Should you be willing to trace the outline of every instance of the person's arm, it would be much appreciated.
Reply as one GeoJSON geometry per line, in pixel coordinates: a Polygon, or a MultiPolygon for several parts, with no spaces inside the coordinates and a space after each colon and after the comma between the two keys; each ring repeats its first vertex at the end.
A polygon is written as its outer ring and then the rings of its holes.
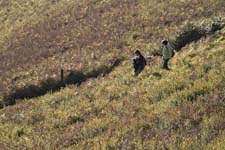
{"type": "Polygon", "coordinates": [[[175,53],[175,51],[173,47],[172,47],[170,43],[168,43],[168,49],[170,50],[169,53],[170,51],[170,56],[173,57],[175,53]]]}
{"type": "Polygon", "coordinates": [[[132,60],[133,60],[133,65],[136,70],[138,66],[138,60],[136,59],[139,59],[135,56],[132,60]]]}
{"type": "Polygon", "coordinates": [[[165,46],[163,46],[162,53],[162,57],[166,56],[165,55],[165,48],[166,50],[165,46]]]}
{"type": "Polygon", "coordinates": [[[147,65],[147,64],[146,60],[143,56],[144,66],[147,65]]]}

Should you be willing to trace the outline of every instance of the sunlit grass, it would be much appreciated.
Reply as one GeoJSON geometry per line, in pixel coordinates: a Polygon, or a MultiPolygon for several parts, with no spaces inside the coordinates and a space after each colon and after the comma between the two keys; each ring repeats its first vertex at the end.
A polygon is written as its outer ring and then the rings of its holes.
{"type": "Polygon", "coordinates": [[[7,146],[9,144],[16,146],[24,146],[32,148],[35,142],[40,147],[48,148],[48,147],[76,149],[98,149],[102,148],[107,149],[121,149],[125,148],[130,149],[136,148],[137,149],[161,149],[165,148],[174,149],[200,149],[204,148],[213,149],[222,149],[223,134],[224,112],[224,107],[223,103],[225,78],[224,71],[224,51],[223,46],[224,40],[218,40],[225,35],[221,32],[216,40],[206,39],[186,47],[174,57],[170,63],[172,70],[168,71],[160,70],[161,59],[157,59],[154,65],[147,67],[137,78],[132,75],[132,67],[129,61],[126,61],[107,76],[97,79],[91,79],[80,85],[80,87],[75,86],[71,86],[56,93],[50,93],[45,96],[35,99],[21,102],[16,105],[1,110],[1,136],[7,146]],[[204,61],[206,57],[208,64],[204,61]],[[195,49],[191,50],[193,46],[195,49]]]}
{"type": "MultiPolygon", "coordinates": [[[[158,51],[161,39],[167,38],[173,41],[176,37],[175,33],[193,25],[201,29],[212,29],[211,25],[224,20],[212,16],[224,16],[224,0],[179,1],[173,0],[167,3],[156,1],[143,0],[139,1],[111,0],[93,1],[74,1],[70,0],[52,1],[41,0],[33,2],[27,1],[9,0],[4,4],[0,2],[1,7],[0,14],[8,19],[0,23],[0,28],[3,34],[0,35],[0,45],[5,51],[6,57],[2,57],[5,61],[1,65],[5,73],[0,76],[3,82],[3,89],[11,90],[15,88],[21,88],[31,84],[39,85],[41,81],[53,77],[57,79],[62,57],[64,58],[62,67],[67,70],[80,70],[87,74],[92,72],[104,65],[109,66],[112,60],[122,56],[125,60],[108,74],[88,79],[79,85],[69,85],[54,93],[50,91],[43,96],[31,99],[17,100],[16,105],[6,107],[0,110],[0,148],[7,149],[104,149],[110,150],[120,149],[224,149],[224,121],[225,115],[224,110],[225,60],[224,56],[225,28],[206,37],[202,37],[196,41],[185,45],[170,62],[171,71],[161,70],[161,57],[156,57],[137,78],[133,76],[133,70],[130,59],[135,48],[141,49],[146,56],[158,51]],[[65,53],[61,53],[61,49],[65,49],[65,53]],[[13,60],[14,54],[18,60],[13,60]],[[12,10],[7,14],[7,9],[12,10]]],[[[0,90],[0,103],[2,98],[0,90]]]]}

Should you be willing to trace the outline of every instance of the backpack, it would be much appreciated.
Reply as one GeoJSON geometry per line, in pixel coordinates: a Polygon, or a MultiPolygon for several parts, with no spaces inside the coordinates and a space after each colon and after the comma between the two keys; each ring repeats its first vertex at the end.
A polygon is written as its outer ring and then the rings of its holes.
{"type": "Polygon", "coordinates": [[[172,49],[172,53],[171,58],[174,57],[175,53],[174,49],[172,49]]]}

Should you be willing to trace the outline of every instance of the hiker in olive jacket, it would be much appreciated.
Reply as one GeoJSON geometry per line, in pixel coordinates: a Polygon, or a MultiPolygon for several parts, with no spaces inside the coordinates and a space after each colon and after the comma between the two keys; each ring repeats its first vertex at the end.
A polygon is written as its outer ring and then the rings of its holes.
{"type": "Polygon", "coordinates": [[[136,50],[135,53],[136,56],[133,58],[133,63],[135,76],[137,76],[144,68],[146,64],[146,61],[144,57],[139,50],[136,50]]]}
{"type": "Polygon", "coordinates": [[[168,63],[170,59],[174,56],[174,50],[170,44],[167,40],[164,40],[162,41],[163,49],[162,53],[163,57],[163,63],[162,68],[164,69],[168,69],[166,70],[170,69],[168,67],[168,63]]]}

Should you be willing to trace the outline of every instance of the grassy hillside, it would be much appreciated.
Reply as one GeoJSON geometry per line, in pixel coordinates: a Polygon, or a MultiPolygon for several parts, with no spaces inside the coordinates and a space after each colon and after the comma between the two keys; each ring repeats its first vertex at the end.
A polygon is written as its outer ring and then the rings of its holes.
{"type": "Polygon", "coordinates": [[[87,0],[79,1],[66,0],[56,1],[39,0],[34,2],[28,1],[10,0],[6,2],[0,2],[0,15],[5,17],[1,23],[0,28],[3,32],[0,38],[0,81],[0,106],[16,101],[16,105],[0,108],[0,149],[104,149],[108,150],[121,149],[225,149],[224,143],[225,139],[225,58],[224,46],[225,40],[225,11],[225,4],[223,0],[166,1],[144,0],[107,0],[91,1],[87,0]],[[148,56],[159,53],[160,47],[160,41],[168,37],[179,51],[170,63],[171,71],[160,70],[161,60],[159,56],[153,57],[146,68],[138,77],[134,77],[130,60],[133,50],[140,48],[148,56]],[[56,92],[51,92],[60,80],[59,72],[61,68],[66,70],[65,75],[69,79],[68,83],[74,83],[78,81],[85,81],[69,85],[56,92]],[[29,99],[25,99],[40,89],[49,92],[45,95],[41,92],[37,94],[42,96],[29,99]],[[26,98],[23,100],[6,97],[16,92],[18,98],[26,98]]]}
{"type": "Polygon", "coordinates": [[[13,106],[8,107],[0,111],[1,120],[0,125],[1,137],[0,144],[3,149],[12,148],[26,148],[31,149],[35,147],[39,149],[66,149],[163,149],[224,149],[225,131],[224,133],[225,113],[224,95],[225,73],[224,47],[225,39],[225,29],[212,36],[187,46],[172,59],[170,71],[159,70],[160,58],[156,58],[153,64],[145,69],[138,78],[132,76],[132,67],[129,61],[125,61],[111,73],[108,76],[97,79],[91,79],[87,81],[80,86],[70,86],[56,93],[50,93],[44,96],[27,101],[23,101],[13,106]]]}
{"type": "Polygon", "coordinates": [[[4,45],[9,42],[9,38],[12,32],[28,24],[32,25],[38,23],[43,20],[62,7],[67,3],[65,0],[57,0],[59,1],[51,0],[38,0],[34,1],[22,0],[8,0],[6,1],[1,1],[0,4],[1,9],[0,12],[0,17],[1,15],[0,22],[0,33],[1,31],[0,40],[0,45],[1,50],[4,50],[4,45]]]}
{"type": "MultiPolygon", "coordinates": [[[[34,2],[28,1],[10,0],[6,2],[1,2],[3,17],[5,21],[1,22],[1,28],[4,32],[1,36],[2,43],[0,47],[3,47],[0,53],[1,64],[0,65],[0,80],[4,81],[0,86],[0,97],[5,97],[2,104],[14,103],[15,98],[7,99],[13,93],[20,91],[29,86],[34,87],[34,91],[42,86],[43,82],[50,80],[56,83],[60,77],[59,73],[61,68],[66,70],[65,74],[70,74],[70,72],[76,70],[84,72],[91,72],[106,67],[110,67],[110,64],[117,58],[121,57],[130,58],[134,49],[138,48],[144,50],[146,55],[150,55],[156,51],[159,47],[160,41],[164,38],[174,38],[179,31],[186,25],[197,21],[198,24],[205,23],[210,18],[219,18],[224,16],[224,0],[215,0],[178,1],[174,0],[169,2],[150,0],[136,0],[128,1],[124,0],[92,1],[87,0],[81,1],[64,0],[60,1],[51,1],[43,0],[34,2]]],[[[32,91],[21,92],[17,98],[23,98],[30,97],[32,91]]]]}

